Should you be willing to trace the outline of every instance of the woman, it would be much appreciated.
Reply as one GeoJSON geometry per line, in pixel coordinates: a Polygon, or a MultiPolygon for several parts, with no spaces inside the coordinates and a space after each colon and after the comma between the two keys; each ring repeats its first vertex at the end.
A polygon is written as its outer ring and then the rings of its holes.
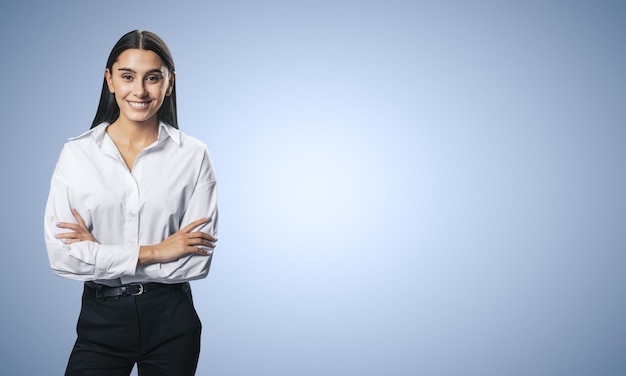
{"type": "Polygon", "coordinates": [[[204,144],[178,130],[176,107],[175,72],[172,57],[165,43],[154,33],[135,30],[123,36],[113,48],[108,59],[99,106],[90,131],[70,140],[64,146],[53,174],[45,215],[45,239],[51,267],[57,275],[85,282],[81,311],[77,326],[77,339],[69,359],[66,375],[129,375],[135,363],[140,375],[194,375],[199,355],[201,324],[193,305],[188,281],[206,277],[215,245],[217,224],[216,181],[209,153],[204,144]]]}

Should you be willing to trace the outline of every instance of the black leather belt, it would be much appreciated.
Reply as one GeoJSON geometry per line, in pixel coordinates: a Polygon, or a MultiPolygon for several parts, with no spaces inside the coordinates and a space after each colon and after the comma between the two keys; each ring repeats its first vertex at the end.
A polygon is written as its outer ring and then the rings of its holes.
{"type": "Polygon", "coordinates": [[[117,297],[138,296],[155,290],[160,288],[169,287],[181,288],[182,284],[167,284],[151,282],[152,283],[132,283],[116,287],[111,287],[90,281],[89,281],[84,284],[95,292],[96,298],[100,299],[104,298],[117,297]]]}

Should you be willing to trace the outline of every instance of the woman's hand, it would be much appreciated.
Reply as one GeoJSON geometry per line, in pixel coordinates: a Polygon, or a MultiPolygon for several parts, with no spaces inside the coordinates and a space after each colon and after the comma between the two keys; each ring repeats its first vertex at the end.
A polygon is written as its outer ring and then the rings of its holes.
{"type": "Polygon", "coordinates": [[[84,222],[82,218],[79,214],[75,209],[71,209],[72,213],[76,219],[78,223],[76,224],[72,223],[62,222],[57,223],[57,227],[65,229],[73,230],[73,232],[59,233],[56,237],[57,239],[61,239],[62,242],[66,244],[71,244],[76,242],[85,241],[90,241],[97,242],[97,241],[90,232],[84,222]]]}
{"type": "Polygon", "coordinates": [[[210,221],[211,219],[203,218],[192,222],[160,243],[152,246],[141,246],[139,256],[138,265],[142,265],[159,262],[166,262],[173,261],[187,255],[193,254],[206,256],[210,253],[204,247],[214,249],[217,239],[209,234],[202,232],[191,232],[196,228],[210,221]]]}

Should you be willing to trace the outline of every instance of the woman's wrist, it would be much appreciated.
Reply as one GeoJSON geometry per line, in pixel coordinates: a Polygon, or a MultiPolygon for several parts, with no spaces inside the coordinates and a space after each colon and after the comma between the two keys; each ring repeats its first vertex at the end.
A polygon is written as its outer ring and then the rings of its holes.
{"type": "Polygon", "coordinates": [[[156,246],[152,245],[153,246],[140,246],[139,253],[138,261],[138,265],[144,265],[156,262],[157,257],[156,256],[157,253],[156,246]]]}

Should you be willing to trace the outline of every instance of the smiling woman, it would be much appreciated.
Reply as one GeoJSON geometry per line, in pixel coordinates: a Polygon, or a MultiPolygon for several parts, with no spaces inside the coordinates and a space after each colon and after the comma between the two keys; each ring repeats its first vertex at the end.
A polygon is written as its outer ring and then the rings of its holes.
{"type": "Polygon", "coordinates": [[[211,263],[217,224],[216,179],[206,145],[178,130],[174,94],[174,69],[171,57],[163,41],[153,33],[135,30],[124,35],[115,46],[108,60],[99,108],[91,129],[65,143],[52,177],[45,213],[44,233],[51,268],[59,276],[84,282],[82,305],[77,327],[77,338],[67,366],[66,375],[85,375],[128,376],[135,365],[141,375],[171,374],[194,375],[200,351],[201,322],[193,304],[189,281],[206,277],[211,263]]]}

